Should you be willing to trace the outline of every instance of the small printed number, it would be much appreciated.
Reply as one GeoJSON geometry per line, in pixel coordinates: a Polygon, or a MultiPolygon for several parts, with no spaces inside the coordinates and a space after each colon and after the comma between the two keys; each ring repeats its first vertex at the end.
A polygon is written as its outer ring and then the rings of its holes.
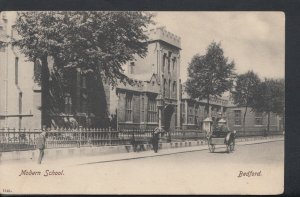
{"type": "Polygon", "coordinates": [[[3,189],[3,192],[8,193],[13,192],[9,189],[3,189]]]}

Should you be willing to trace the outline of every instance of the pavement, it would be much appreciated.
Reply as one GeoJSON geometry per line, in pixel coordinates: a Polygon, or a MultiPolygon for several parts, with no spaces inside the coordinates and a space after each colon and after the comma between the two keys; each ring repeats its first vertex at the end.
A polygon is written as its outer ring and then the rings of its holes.
{"type": "MultiPolygon", "coordinates": [[[[154,157],[169,155],[178,154],[189,152],[202,151],[208,151],[208,147],[207,144],[203,144],[203,145],[187,147],[182,147],[167,149],[161,149],[156,153],[153,151],[129,152],[130,153],[119,153],[106,155],[88,156],[73,157],[69,158],[56,159],[56,160],[44,158],[43,162],[42,162],[41,166],[58,166],[62,167],[84,165],[121,161],[154,157]]],[[[258,137],[242,139],[236,139],[236,145],[243,145],[243,146],[255,144],[266,143],[276,141],[283,141],[285,137],[281,136],[270,136],[268,137],[258,137]]],[[[34,166],[38,165],[35,160],[26,160],[18,161],[19,160],[11,161],[5,161],[0,163],[0,166],[8,165],[12,167],[12,165],[16,167],[22,165],[23,167],[28,166],[34,166]]],[[[216,146],[216,150],[225,148],[225,146],[220,145],[216,146]]]]}

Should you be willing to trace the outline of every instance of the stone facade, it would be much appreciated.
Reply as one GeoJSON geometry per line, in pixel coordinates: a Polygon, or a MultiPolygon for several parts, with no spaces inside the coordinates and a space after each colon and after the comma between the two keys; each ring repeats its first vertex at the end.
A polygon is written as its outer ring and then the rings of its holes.
{"type": "MultiPolygon", "coordinates": [[[[197,129],[202,130],[203,126],[203,121],[208,115],[206,108],[207,108],[207,100],[205,99],[201,100],[195,99],[191,99],[184,90],[183,92],[181,102],[181,120],[182,118],[181,128],[186,129],[197,129]]],[[[225,97],[221,98],[217,98],[211,97],[210,100],[209,114],[210,114],[214,123],[215,123],[222,118],[226,120],[227,118],[227,111],[228,99],[225,97]]]]}
{"type": "Polygon", "coordinates": [[[26,61],[25,57],[14,47],[9,44],[6,45],[10,40],[16,36],[14,31],[12,29],[13,21],[7,19],[11,19],[11,12],[0,12],[0,40],[1,44],[0,49],[0,121],[0,128],[6,127],[15,128],[40,128],[41,123],[40,103],[39,90],[35,88],[35,82],[33,81],[34,63],[26,61]]]}
{"type": "MultiPolygon", "coordinates": [[[[152,29],[145,33],[149,36],[148,45],[148,52],[145,58],[136,58],[136,61],[130,62],[124,66],[125,73],[129,78],[133,79],[135,85],[126,85],[120,84],[116,87],[115,94],[118,98],[117,113],[119,128],[129,129],[134,128],[147,129],[159,126],[161,120],[161,126],[167,129],[174,129],[181,126],[178,120],[180,109],[180,49],[180,37],[177,36],[167,31],[164,27],[159,27],[161,28],[152,29]],[[161,107],[157,107],[157,99],[158,97],[162,99],[164,103],[161,107]]],[[[112,114],[115,110],[113,108],[111,112],[112,114]]]]}

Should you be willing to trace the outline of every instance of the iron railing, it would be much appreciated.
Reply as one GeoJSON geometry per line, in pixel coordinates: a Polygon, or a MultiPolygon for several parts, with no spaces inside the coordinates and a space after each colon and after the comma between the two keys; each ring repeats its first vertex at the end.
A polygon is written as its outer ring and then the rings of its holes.
{"type": "MultiPolygon", "coordinates": [[[[87,128],[72,129],[60,128],[55,129],[48,129],[47,133],[46,148],[69,148],[73,147],[96,146],[104,146],[127,145],[133,144],[134,142],[141,143],[150,143],[152,138],[153,130],[142,130],[138,129],[126,130],[121,130],[117,131],[110,128],[102,129],[87,128]]],[[[35,149],[36,145],[36,139],[42,131],[38,129],[33,130],[27,129],[5,129],[0,129],[0,152],[10,151],[25,150],[31,150],[35,149]]],[[[161,141],[169,140],[180,141],[191,139],[195,140],[204,138],[205,134],[199,131],[194,130],[192,131],[177,130],[171,132],[162,134],[161,141]]]]}
{"type": "MultiPolygon", "coordinates": [[[[131,145],[141,143],[150,143],[153,134],[153,130],[143,130],[139,129],[123,130],[116,130],[109,128],[104,129],[84,128],[74,129],[59,128],[55,129],[48,129],[47,133],[46,148],[69,148],[74,147],[97,146],[131,145]]],[[[0,129],[0,152],[24,150],[32,150],[36,148],[36,139],[42,131],[38,129],[31,130],[29,129],[10,129],[6,128],[4,129],[0,129]]],[[[174,130],[169,133],[166,132],[161,134],[160,142],[163,142],[193,140],[203,140],[206,138],[206,134],[198,130],[174,130]]],[[[275,135],[282,135],[282,132],[273,132],[265,133],[262,131],[253,132],[255,131],[247,132],[237,131],[236,136],[237,138],[241,138],[254,136],[275,135]]]]}

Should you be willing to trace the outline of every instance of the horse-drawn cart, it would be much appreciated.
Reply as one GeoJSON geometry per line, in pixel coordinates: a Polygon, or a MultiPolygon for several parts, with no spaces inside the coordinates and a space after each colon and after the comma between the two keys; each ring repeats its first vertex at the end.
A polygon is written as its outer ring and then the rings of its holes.
{"type": "Polygon", "coordinates": [[[215,146],[218,145],[225,145],[226,147],[227,153],[229,153],[233,151],[235,147],[235,133],[233,132],[229,132],[215,131],[211,134],[207,136],[208,143],[208,147],[210,152],[214,152],[215,150],[215,146]]]}

